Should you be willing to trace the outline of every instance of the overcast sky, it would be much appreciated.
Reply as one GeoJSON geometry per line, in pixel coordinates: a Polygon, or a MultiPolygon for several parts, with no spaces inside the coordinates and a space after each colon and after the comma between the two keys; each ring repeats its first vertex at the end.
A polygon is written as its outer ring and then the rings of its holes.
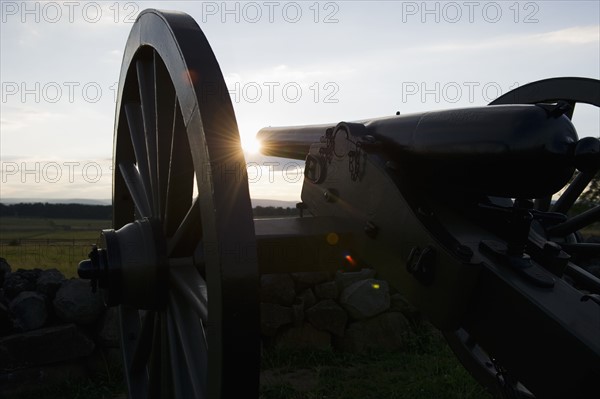
{"type": "MultiPolygon", "coordinates": [[[[15,198],[78,198],[111,199],[111,165],[115,99],[123,49],[136,15],[145,8],[172,9],[189,13],[202,27],[219,61],[229,87],[243,140],[248,142],[263,126],[324,123],[438,109],[485,105],[504,92],[535,80],[560,76],[600,77],[600,1],[503,1],[413,2],[409,1],[295,2],[280,1],[262,2],[36,2],[2,1],[0,41],[1,93],[0,158],[2,173],[0,200],[15,198]]],[[[259,177],[252,171],[251,195],[256,198],[298,200],[302,176],[277,172],[270,176],[266,167],[259,177]]],[[[583,107],[574,119],[580,136],[599,136],[599,110],[583,107]]]]}

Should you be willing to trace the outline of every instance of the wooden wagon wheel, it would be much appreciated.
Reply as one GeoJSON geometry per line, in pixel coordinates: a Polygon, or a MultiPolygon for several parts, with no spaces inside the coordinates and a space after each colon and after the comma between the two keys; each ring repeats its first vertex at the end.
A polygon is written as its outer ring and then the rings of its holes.
{"type": "Polygon", "coordinates": [[[258,396],[259,340],[258,279],[255,238],[244,158],[233,108],[218,63],[202,31],[190,16],[182,13],[147,10],[140,14],[132,29],[126,45],[120,77],[115,126],[113,177],[113,229],[103,232],[103,249],[93,251],[90,262],[79,269],[99,282],[110,305],[120,304],[122,343],[127,384],[131,398],[210,398],[233,397],[242,391],[246,397],[258,396]]]}
{"type": "MultiPolygon", "coordinates": [[[[572,119],[577,102],[600,107],[600,80],[585,78],[553,78],[530,83],[513,90],[493,101],[489,105],[554,103],[555,111],[563,114],[572,119]]],[[[465,367],[477,380],[495,394],[512,398],[532,398],[531,393],[515,380],[511,380],[512,376],[496,364],[491,356],[483,350],[463,328],[456,331],[444,333],[449,345],[465,367]]],[[[566,214],[570,210],[600,169],[600,139],[590,137],[580,141],[574,150],[573,159],[578,172],[557,200],[553,204],[550,197],[535,199],[535,209],[544,212],[554,212],[566,214]]],[[[589,210],[579,215],[566,220],[545,230],[545,239],[559,242],[563,250],[578,259],[600,258],[600,244],[581,243],[578,231],[600,220],[600,205],[597,204],[589,210]]],[[[571,264],[566,272],[585,288],[596,292],[600,291],[600,280],[576,265],[571,264]]],[[[550,113],[553,107],[548,107],[550,113]]]]}

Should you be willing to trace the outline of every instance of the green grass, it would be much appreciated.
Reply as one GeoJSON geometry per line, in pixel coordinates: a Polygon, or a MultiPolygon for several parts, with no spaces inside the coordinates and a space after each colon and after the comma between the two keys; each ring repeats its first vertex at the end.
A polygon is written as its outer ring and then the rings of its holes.
{"type": "Polygon", "coordinates": [[[263,356],[262,362],[263,378],[266,370],[272,370],[269,374],[269,383],[261,385],[261,399],[338,399],[349,398],[374,399],[391,398],[398,399],[441,398],[482,399],[491,397],[468,373],[460,364],[446,344],[444,338],[430,330],[421,328],[411,344],[402,352],[371,352],[367,354],[351,354],[329,351],[313,352],[279,349],[267,350],[263,356]]]}
{"type": "MultiPolygon", "coordinates": [[[[261,375],[271,374],[270,382],[261,381],[259,399],[428,399],[432,398],[457,399],[488,399],[492,398],[462,367],[449,349],[441,335],[430,328],[417,327],[417,332],[404,351],[388,352],[379,351],[362,354],[352,354],[327,350],[316,351],[292,349],[266,349],[261,360],[261,375]]],[[[86,399],[104,399],[125,398],[125,386],[121,369],[110,367],[94,378],[82,379],[69,379],[35,392],[11,397],[13,399],[57,399],[61,398],[86,399]]]]}
{"type": "Polygon", "coordinates": [[[40,388],[33,388],[24,393],[11,395],[10,399],[94,399],[110,399],[121,398],[126,399],[126,390],[123,373],[121,367],[112,366],[108,366],[104,371],[88,378],[68,378],[60,382],[53,385],[40,388]]]}
{"type": "Polygon", "coordinates": [[[77,265],[81,259],[86,259],[92,244],[96,243],[102,229],[110,228],[111,221],[96,220],[2,217],[0,221],[0,256],[6,259],[14,270],[21,268],[39,268],[44,269],[55,268],[61,271],[67,277],[75,277],[77,265]]]}
{"type": "Polygon", "coordinates": [[[37,239],[41,238],[58,239],[94,239],[98,237],[100,230],[111,227],[111,221],[106,220],[62,219],[30,218],[6,217],[0,218],[0,240],[23,239],[37,239]]]}
{"type": "Polygon", "coordinates": [[[581,233],[583,237],[600,237],[600,223],[595,223],[582,229],[580,233],[581,233]]]}

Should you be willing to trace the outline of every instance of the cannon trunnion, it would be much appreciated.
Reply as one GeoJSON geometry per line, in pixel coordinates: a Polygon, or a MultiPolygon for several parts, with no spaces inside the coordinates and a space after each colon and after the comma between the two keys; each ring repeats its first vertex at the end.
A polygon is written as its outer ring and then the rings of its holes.
{"type": "Polygon", "coordinates": [[[107,305],[119,306],[124,365],[130,397],[206,398],[257,397],[260,353],[258,286],[260,273],[339,269],[368,265],[399,290],[441,330],[464,366],[491,392],[508,397],[537,398],[590,397],[597,394],[600,377],[600,280],[585,267],[600,258],[600,244],[581,242],[580,229],[600,220],[599,204],[574,218],[566,215],[600,169],[600,140],[589,136],[579,140],[571,119],[576,102],[600,105],[600,81],[580,78],[559,78],[535,82],[512,91],[488,106],[310,126],[265,128],[258,132],[263,154],[306,160],[300,218],[253,220],[244,160],[236,120],[219,65],[201,29],[184,13],[147,10],[140,14],[127,41],[120,79],[115,124],[113,194],[113,229],[102,231],[102,242],[79,267],[79,274],[104,291],[107,305]]]}

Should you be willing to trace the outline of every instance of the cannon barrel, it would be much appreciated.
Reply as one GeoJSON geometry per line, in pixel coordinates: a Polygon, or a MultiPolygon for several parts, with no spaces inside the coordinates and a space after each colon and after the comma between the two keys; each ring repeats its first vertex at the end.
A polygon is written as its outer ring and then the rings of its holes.
{"type": "MultiPolygon", "coordinates": [[[[427,112],[371,119],[351,123],[362,128],[351,132],[352,141],[359,141],[366,135],[382,144],[381,150],[391,154],[394,160],[411,172],[413,178],[420,181],[424,187],[434,187],[443,190],[458,186],[472,192],[507,197],[543,197],[555,193],[568,181],[574,170],[574,150],[579,137],[561,105],[540,104],[536,105],[501,105],[427,112]]],[[[319,143],[330,127],[334,137],[339,129],[344,129],[344,123],[337,124],[328,124],[286,127],[271,127],[260,130],[257,137],[260,141],[263,154],[304,160],[312,143],[319,143]]]]}
{"type": "Polygon", "coordinates": [[[256,136],[261,145],[261,152],[265,155],[281,157],[302,160],[306,158],[312,143],[318,143],[323,135],[324,136],[327,129],[335,127],[335,123],[331,124],[326,124],[299,126],[281,127],[266,127],[260,130],[256,136]]]}

